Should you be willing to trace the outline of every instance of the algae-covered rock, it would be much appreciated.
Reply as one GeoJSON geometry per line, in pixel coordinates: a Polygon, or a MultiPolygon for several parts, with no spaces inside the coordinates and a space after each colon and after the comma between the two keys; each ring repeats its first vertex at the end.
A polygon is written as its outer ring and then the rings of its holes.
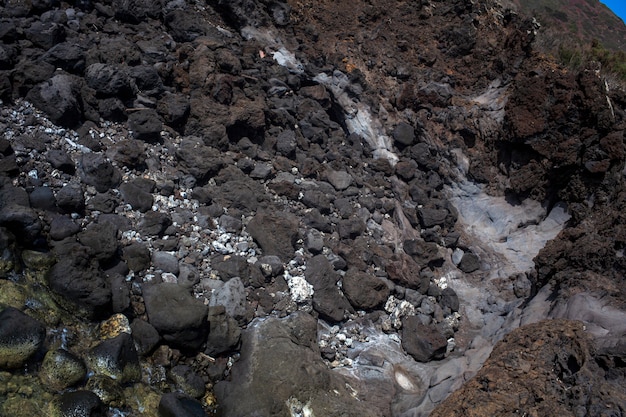
{"type": "Polygon", "coordinates": [[[115,314],[106,320],[101,323],[99,329],[100,338],[105,339],[110,339],[115,337],[122,333],[126,333],[130,334],[132,333],[129,320],[125,315],[121,314],[115,314]]]}
{"type": "Polygon", "coordinates": [[[123,390],[119,382],[105,375],[95,375],[90,378],[86,385],[86,388],[95,393],[103,403],[110,407],[118,407],[122,406],[124,397],[123,390]]]}
{"type": "Polygon", "coordinates": [[[24,250],[21,254],[22,260],[25,266],[32,269],[38,270],[45,271],[49,269],[53,266],[56,261],[56,259],[53,254],[49,253],[30,250],[24,250]]]}
{"type": "Polygon", "coordinates": [[[105,340],[92,349],[87,356],[87,361],[89,366],[96,374],[100,374],[108,376],[122,383],[139,381],[141,378],[141,370],[138,355],[131,336],[127,333],[122,333],[113,338],[105,340]]]}
{"type": "Polygon", "coordinates": [[[48,351],[45,355],[39,375],[41,382],[51,390],[56,391],[60,391],[74,385],[83,379],[86,374],[86,367],[81,359],[69,352],[63,349],[59,349],[48,351]]]}
{"type": "Polygon", "coordinates": [[[24,364],[42,345],[45,339],[46,330],[44,326],[38,321],[32,318],[13,307],[9,307],[0,312],[0,368],[5,369],[10,369],[17,368],[24,364]]]}
{"type": "Polygon", "coordinates": [[[26,292],[22,286],[13,282],[8,280],[0,279],[0,309],[4,307],[13,307],[18,309],[23,307],[26,301],[27,297],[26,292]]]}
{"type": "Polygon", "coordinates": [[[73,392],[66,392],[56,399],[50,406],[49,415],[52,417],[106,417],[106,408],[97,395],[90,391],[81,390],[73,392]]]}

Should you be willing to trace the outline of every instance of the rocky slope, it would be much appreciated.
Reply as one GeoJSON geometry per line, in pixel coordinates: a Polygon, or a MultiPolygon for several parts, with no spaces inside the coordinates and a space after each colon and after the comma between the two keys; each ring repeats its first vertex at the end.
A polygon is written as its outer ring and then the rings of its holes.
{"type": "Polygon", "coordinates": [[[534,51],[535,22],[493,1],[286,1],[149,2],[141,0],[61,3],[51,0],[7,3],[0,9],[0,96],[3,100],[0,172],[0,415],[32,415],[43,409],[50,415],[241,416],[351,415],[402,416],[509,413],[597,415],[601,403],[614,415],[623,415],[623,341],[626,319],[624,276],[624,91],[610,90],[594,67],[574,74],[534,51]]]}

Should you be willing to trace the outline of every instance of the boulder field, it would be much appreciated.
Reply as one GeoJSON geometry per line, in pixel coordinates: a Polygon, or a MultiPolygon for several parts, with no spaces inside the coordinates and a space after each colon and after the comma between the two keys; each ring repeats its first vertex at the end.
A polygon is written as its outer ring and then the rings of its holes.
{"type": "Polygon", "coordinates": [[[535,47],[542,30],[537,21],[498,1],[443,0],[266,1],[33,0],[2,2],[0,10],[0,415],[103,416],[485,416],[522,415],[621,416],[625,414],[626,248],[625,89],[592,64],[580,70],[565,69],[535,47]]]}

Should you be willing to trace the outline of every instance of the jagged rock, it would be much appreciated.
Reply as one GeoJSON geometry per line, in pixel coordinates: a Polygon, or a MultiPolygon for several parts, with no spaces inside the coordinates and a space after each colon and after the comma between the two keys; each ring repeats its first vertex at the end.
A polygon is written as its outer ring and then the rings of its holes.
{"type": "Polygon", "coordinates": [[[442,292],[441,297],[439,301],[443,308],[448,307],[453,312],[458,312],[460,304],[458,296],[454,290],[450,287],[446,287],[442,292]]]}
{"type": "Polygon", "coordinates": [[[0,312],[0,368],[5,369],[19,368],[33,355],[42,347],[45,339],[46,330],[43,324],[18,310],[12,307],[8,307],[0,312]]]}
{"type": "Polygon", "coordinates": [[[135,111],[130,114],[128,118],[128,125],[133,134],[133,137],[139,140],[147,142],[156,142],[160,140],[160,134],[163,128],[162,122],[159,117],[158,113],[153,109],[140,109],[142,110],[135,111]]]}
{"type": "Polygon", "coordinates": [[[118,249],[117,230],[111,223],[107,222],[91,224],[84,230],[78,234],[77,240],[92,250],[91,255],[93,258],[101,262],[109,260],[116,254],[118,249]]]}
{"type": "Polygon", "coordinates": [[[167,228],[172,222],[171,218],[168,214],[152,211],[148,211],[143,217],[139,223],[139,229],[141,233],[150,236],[158,236],[162,235],[167,228]]]}
{"type": "Polygon", "coordinates": [[[84,72],[86,65],[86,59],[83,47],[78,44],[70,42],[62,42],[55,45],[51,48],[42,56],[42,60],[53,65],[57,68],[61,68],[67,72],[79,75],[84,72]]]}
{"type": "Polygon", "coordinates": [[[49,237],[54,240],[60,241],[70,236],[75,235],[81,231],[80,226],[76,223],[69,217],[60,215],[55,217],[50,224],[49,237]]]}
{"type": "Polygon", "coordinates": [[[120,66],[101,63],[95,63],[87,66],[85,73],[85,80],[87,84],[96,91],[96,93],[104,97],[116,96],[127,97],[132,94],[131,81],[126,69],[120,66]]]}
{"type": "Polygon", "coordinates": [[[402,327],[402,348],[415,359],[420,362],[427,362],[434,360],[442,359],[446,353],[447,345],[447,339],[434,327],[422,324],[419,317],[415,316],[408,316],[403,320],[402,327]]]}
{"type": "Polygon", "coordinates": [[[171,345],[185,349],[194,350],[200,347],[205,341],[208,332],[207,319],[208,308],[201,301],[196,299],[185,289],[176,284],[168,283],[143,285],[143,294],[149,323],[157,329],[165,341],[171,345]]]}
{"type": "Polygon", "coordinates": [[[538,415],[572,415],[573,411],[583,414],[600,414],[615,412],[626,400],[623,391],[604,375],[594,357],[594,347],[589,335],[585,333],[581,322],[562,320],[548,320],[515,329],[496,345],[490,356],[477,375],[435,409],[431,415],[435,417],[446,416],[471,409],[471,416],[501,415],[515,408],[538,415]],[[581,397],[571,397],[569,392],[583,390],[586,394],[581,397]]]}
{"type": "Polygon", "coordinates": [[[298,222],[296,217],[287,213],[272,213],[262,212],[255,215],[250,221],[247,226],[248,231],[252,237],[259,245],[265,255],[276,255],[284,262],[288,261],[293,257],[295,250],[294,246],[298,235],[298,222]]]}
{"type": "Polygon", "coordinates": [[[47,158],[51,165],[56,169],[68,174],[73,174],[75,170],[75,166],[73,161],[69,155],[65,151],[56,149],[53,149],[47,152],[47,158]]]}
{"type": "Polygon", "coordinates": [[[94,186],[98,192],[103,193],[118,185],[121,179],[121,175],[118,169],[113,166],[103,155],[95,153],[88,153],[82,155],[79,161],[79,174],[82,181],[86,184],[94,186]]]}
{"type": "Polygon", "coordinates": [[[63,297],[66,303],[77,306],[82,314],[93,317],[106,315],[110,309],[111,291],[102,272],[98,268],[97,260],[93,258],[84,246],[75,244],[68,250],[50,270],[46,276],[51,289],[56,293],[63,297]]]}
{"type": "Polygon", "coordinates": [[[131,205],[132,208],[141,212],[144,213],[151,209],[154,201],[154,199],[151,193],[143,190],[139,187],[132,183],[122,183],[119,188],[122,197],[126,203],[131,205]]]}
{"type": "Polygon", "coordinates": [[[189,100],[187,97],[180,94],[166,94],[157,102],[157,110],[159,114],[168,125],[175,128],[180,128],[186,121],[190,112],[190,105],[189,100]]]}
{"type": "Polygon", "coordinates": [[[179,161],[180,166],[183,171],[192,175],[200,182],[216,175],[223,166],[224,163],[218,150],[214,148],[205,145],[201,139],[196,137],[185,137],[176,152],[176,156],[179,161]]]}
{"type": "Polygon", "coordinates": [[[241,330],[236,320],[227,313],[224,306],[217,305],[209,308],[208,319],[210,328],[210,332],[207,341],[207,347],[204,352],[211,356],[218,355],[237,347],[241,336],[241,330]]]}
{"type": "Polygon", "coordinates": [[[24,34],[28,40],[37,46],[45,50],[49,50],[55,45],[65,40],[66,33],[64,27],[54,22],[50,22],[34,21],[29,27],[24,30],[24,34]]]}
{"type": "Polygon", "coordinates": [[[355,309],[371,309],[376,307],[386,301],[390,294],[390,287],[380,278],[357,270],[351,269],[347,271],[342,280],[342,289],[346,297],[355,309]]]}
{"type": "Polygon", "coordinates": [[[45,81],[38,84],[29,91],[26,98],[33,103],[38,108],[47,114],[51,121],[56,124],[67,127],[75,127],[81,120],[83,113],[82,103],[80,99],[80,88],[78,79],[71,75],[60,73],[45,81]]]}
{"type": "Polygon", "coordinates": [[[470,252],[464,253],[458,266],[462,271],[466,273],[470,273],[480,269],[480,260],[477,255],[470,252]]]}

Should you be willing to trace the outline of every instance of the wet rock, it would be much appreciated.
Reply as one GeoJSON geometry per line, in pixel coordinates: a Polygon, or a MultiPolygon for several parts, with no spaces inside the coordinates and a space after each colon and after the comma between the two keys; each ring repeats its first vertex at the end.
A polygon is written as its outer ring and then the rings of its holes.
{"type": "Polygon", "coordinates": [[[377,307],[387,300],[390,294],[390,288],[381,278],[353,269],[347,271],[342,280],[342,289],[346,297],[355,309],[371,309],[377,307]]]}
{"type": "Polygon", "coordinates": [[[144,285],[143,290],[144,300],[149,321],[162,336],[167,343],[182,349],[197,350],[204,342],[208,333],[207,318],[208,308],[200,300],[196,299],[185,289],[175,284],[167,283],[144,285]]]}
{"type": "Polygon", "coordinates": [[[159,416],[166,417],[206,417],[207,415],[200,402],[181,393],[167,393],[162,396],[158,408],[159,416]]]}
{"type": "Polygon", "coordinates": [[[162,122],[156,110],[152,109],[140,109],[142,110],[135,111],[130,114],[128,118],[128,126],[132,133],[135,139],[147,142],[158,142],[160,139],[160,135],[163,128],[162,122]]]}
{"type": "Polygon", "coordinates": [[[121,333],[113,338],[104,340],[91,350],[87,357],[87,362],[90,368],[98,374],[105,375],[121,383],[132,382],[138,382],[141,378],[141,370],[137,352],[134,345],[132,337],[127,333],[121,333]]]}
{"type": "Polygon", "coordinates": [[[447,347],[447,341],[443,335],[435,327],[423,325],[418,316],[408,316],[403,320],[402,327],[402,346],[404,350],[416,360],[420,362],[427,362],[434,360],[442,359],[445,355],[447,347]]]}
{"type": "Polygon", "coordinates": [[[123,386],[117,381],[105,375],[91,375],[85,386],[89,390],[97,395],[102,402],[107,406],[117,408],[123,406],[124,402],[123,403],[124,397],[123,386]]]}
{"type": "Polygon", "coordinates": [[[131,324],[132,336],[139,355],[144,356],[148,354],[156,347],[160,340],[160,337],[157,330],[149,323],[141,319],[136,318],[131,324]]]}
{"type": "Polygon", "coordinates": [[[115,273],[113,269],[107,269],[108,283],[111,290],[111,310],[115,313],[121,313],[126,311],[130,308],[131,302],[130,297],[129,284],[125,278],[128,272],[128,267],[121,261],[118,265],[122,268],[116,271],[115,273]]]}
{"type": "Polygon", "coordinates": [[[133,183],[122,183],[119,188],[122,197],[126,203],[131,205],[132,208],[141,212],[144,213],[151,209],[154,201],[152,194],[142,189],[133,183]]]}
{"type": "Polygon", "coordinates": [[[64,349],[56,349],[47,352],[43,360],[39,373],[39,377],[45,386],[54,391],[61,391],[74,385],[81,381],[85,378],[87,372],[87,368],[81,359],[73,354],[64,349]]]}
{"type": "Polygon", "coordinates": [[[116,186],[120,183],[121,175],[117,168],[114,167],[102,154],[94,153],[88,153],[82,155],[79,161],[79,174],[81,179],[85,184],[94,186],[98,192],[103,193],[116,186]]]}
{"type": "Polygon", "coordinates": [[[28,92],[27,99],[43,112],[46,113],[52,122],[58,125],[68,127],[75,127],[81,120],[83,111],[80,96],[80,87],[78,79],[70,75],[61,73],[54,76],[48,80],[38,84],[28,92]]]}
{"type": "Polygon", "coordinates": [[[239,343],[241,335],[241,330],[236,320],[226,313],[226,309],[222,306],[217,306],[209,307],[208,319],[210,330],[207,340],[207,347],[204,352],[210,356],[216,356],[236,348],[239,343]]]}
{"type": "Polygon", "coordinates": [[[203,396],[206,390],[204,381],[201,376],[194,372],[190,366],[184,365],[177,365],[171,369],[168,376],[174,383],[177,389],[187,395],[193,398],[199,398],[203,396]]]}
{"type": "Polygon", "coordinates": [[[46,330],[43,324],[18,310],[12,307],[8,307],[0,312],[0,368],[5,369],[12,369],[21,367],[27,360],[41,348],[45,340],[46,330]]]}
{"type": "Polygon", "coordinates": [[[53,404],[53,409],[57,409],[61,416],[84,417],[106,417],[106,408],[98,396],[91,391],[79,390],[80,391],[68,392],[61,395],[53,404]]]}
{"type": "Polygon", "coordinates": [[[247,226],[248,233],[259,245],[265,255],[276,255],[284,262],[288,261],[294,256],[295,250],[294,246],[298,235],[298,221],[296,217],[291,214],[280,212],[272,213],[262,212],[255,215],[250,221],[247,226]]]}
{"type": "Polygon", "coordinates": [[[77,313],[91,317],[95,316],[108,315],[111,301],[111,292],[104,275],[98,267],[98,263],[82,245],[73,245],[48,272],[47,279],[51,289],[57,294],[63,297],[65,303],[78,307],[77,313]]]}

